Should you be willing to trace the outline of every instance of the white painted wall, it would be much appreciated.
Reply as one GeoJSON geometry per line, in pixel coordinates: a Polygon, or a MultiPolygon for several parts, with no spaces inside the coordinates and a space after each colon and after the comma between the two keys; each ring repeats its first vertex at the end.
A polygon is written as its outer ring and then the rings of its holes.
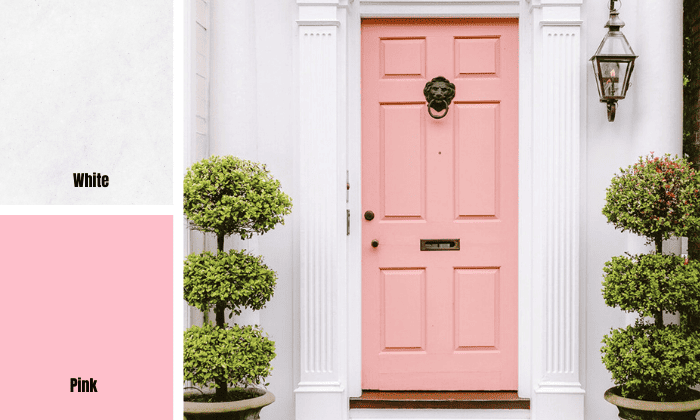
{"type": "MultiPolygon", "coordinates": [[[[681,153],[682,137],[682,0],[662,1],[644,0],[636,2],[622,1],[620,16],[627,25],[621,29],[638,57],[627,98],[618,102],[617,116],[612,124],[607,121],[605,104],[598,101],[591,65],[587,63],[588,88],[586,154],[587,164],[585,222],[586,226],[586,252],[587,260],[585,278],[582,283],[586,297],[586,380],[584,386],[587,392],[585,400],[586,418],[615,418],[617,409],[603,400],[602,395],[612,384],[610,375],[601,363],[600,350],[602,337],[613,327],[621,327],[632,321],[632,317],[617,309],[605,306],[601,291],[603,264],[613,256],[644,251],[643,240],[636,236],[618,231],[608,224],[601,212],[605,197],[605,190],[614,174],[636,161],[637,157],[654,151],[656,155],[681,153]]],[[[606,2],[586,2],[587,60],[594,53],[607,30],[604,26],[608,15],[606,2]]]]}
{"type": "MultiPolygon", "coordinates": [[[[602,393],[611,385],[610,376],[600,361],[600,339],[611,328],[625,325],[631,319],[622,312],[604,305],[600,289],[603,263],[613,256],[643,249],[639,239],[613,230],[601,214],[606,187],[615,172],[649,151],[678,153],[681,145],[681,0],[622,2],[621,17],[627,24],[622,30],[639,56],[627,98],[619,102],[615,123],[607,122],[605,105],[599,102],[589,61],[604,36],[608,12],[606,2],[584,2],[582,8],[582,81],[585,91],[582,104],[581,155],[582,172],[580,272],[581,310],[581,381],[585,391],[585,418],[615,418],[615,408],[603,400],[602,393]]],[[[297,6],[294,1],[264,0],[211,0],[211,72],[210,149],[212,153],[229,153],[265,162],[293,199],[299,196],[297,141],[298,124],[295,97],[294,53],[297,43],[297,6]]],[[[230,240],[226,246],[251,246],[264,255],[267,263],[278,272],[279,282],[273,299],[257,318],[277,344],[277,356],[270,382],[278,401],[263,410],[263,419],[289,419],[295,411],[293,392],[299,379],[299,369],[293,356],[298,349],[299,296],[292,279],[299,279],[297,214],[293,211],[285,226],[279,226],[249,245],[230,240]]]]}
{"type": "MultiPolygon", "coordinates": [[[[282,190],[294,199],[297,195],[293,174],[295,138],[292,76],[295,3],[276,0],[210,0],[210,67],[209,152],[214,155],[230,154],[264,163],[282,186],[282,190]]],[[[297,234],[293,232],[294,208],[285,223],[262,236],[244,242],[234,238],[226,239],[225,248],[245,248],[264,256],[266,264],[277,272],[278,280],[274,296],[264,310],[244,313],[236,322],[261,324],[272,340],[276,342],[276,357],[273,361],[273,374],[268,379],[271,391],[276,397],[276,402],[262,410],[263,419],[289,419],[294,411],[293,399],[294,379],[293,345],[295,332],[294,315],[294,239],[297,234]]],[[[206,246],[215,250],[215,240],[209,240],[206,246]]],[[[198,150],[206,147],[200,143],[198,150]]]]}

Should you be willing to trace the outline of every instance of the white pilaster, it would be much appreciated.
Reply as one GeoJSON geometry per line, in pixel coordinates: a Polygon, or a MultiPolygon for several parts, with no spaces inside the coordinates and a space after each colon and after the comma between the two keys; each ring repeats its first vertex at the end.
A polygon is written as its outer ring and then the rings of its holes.
{"type": "Polygon", "coordinates": [[[295,391],[297,420],[340,419],[347,417],[345,329],[345,302],[341,294],[345,287],[345,176],[343,142],[340,134],[343,123],[339,109],[343,93],[340,80],[343,75],[339,68],[340,35],[339,4],[337,0],[315,0],[311,2],[300,1],[298,25],[298,66],[297,70],[299,131],[299,183],[297,205],[299,225],[300,308],[299,379],[295,391]]]}
{"type": "Polygon", "coordinates": [[[533,0],[534,26],[533,100],[532,189],[534,200],[532,241],[535,261],[532,266],[533,378],[532,418],[536,420],[562,419],[583,420],[584,394],[580,381],[580,326],[579,305],[580,245],[581,144],[581,79],[584,68],[581,58],[581,0],[533,0]]]}

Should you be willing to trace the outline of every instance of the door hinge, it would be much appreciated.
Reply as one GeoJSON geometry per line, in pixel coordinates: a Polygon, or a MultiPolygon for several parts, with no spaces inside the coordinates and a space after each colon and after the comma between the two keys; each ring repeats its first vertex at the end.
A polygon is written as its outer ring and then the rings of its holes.
{"type": "MultiPolygon", "coordinates": [[[[350,188],[349,177],[349,171],[346,171],[346,203],[349,203],[349,192],[350,188]]],[[[350,210],[346,208],[346,215],[347,221],[346,219],[347,226],[346,235],[349,236],[350,234],[350,210]]]]}

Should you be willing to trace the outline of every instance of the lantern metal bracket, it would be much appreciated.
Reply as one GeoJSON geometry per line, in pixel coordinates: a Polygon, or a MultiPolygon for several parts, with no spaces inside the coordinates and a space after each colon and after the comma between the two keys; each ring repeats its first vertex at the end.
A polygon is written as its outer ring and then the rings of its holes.
{"type": "Polygon", "coordinates": [[[618,2],[622,3],[622,1],[620,0],[610,0],[610,4],[609,9],[610,12],[614,12],[618,10],[615,7],[615,2],[616,2],[620,1],[618,2]]]}
{"type": "Polygon", "coordinates": [[[611,101],[607,101],[607,112],[608,120],[609,122],[613,122],[615,118],[617,100],[609,100],[611,101]]]}

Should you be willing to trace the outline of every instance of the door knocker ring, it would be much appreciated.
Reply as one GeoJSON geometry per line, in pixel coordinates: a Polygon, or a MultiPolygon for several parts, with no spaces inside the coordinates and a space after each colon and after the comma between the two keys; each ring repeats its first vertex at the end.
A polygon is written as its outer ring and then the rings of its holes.
{"type": "Polygon", "coordinates": [[[430,116],[435,119],[439,119],[444,118],[447,114],[449,109],[449,105],[455,96],[455,85],[444,77],[439,76],[434,78],[426,84],[423,92],[427,102],[428,111],[430,116]],[[438,114],[433,114],[432,109],[438,112],[445,111],[442,115],[438,114]]]}

